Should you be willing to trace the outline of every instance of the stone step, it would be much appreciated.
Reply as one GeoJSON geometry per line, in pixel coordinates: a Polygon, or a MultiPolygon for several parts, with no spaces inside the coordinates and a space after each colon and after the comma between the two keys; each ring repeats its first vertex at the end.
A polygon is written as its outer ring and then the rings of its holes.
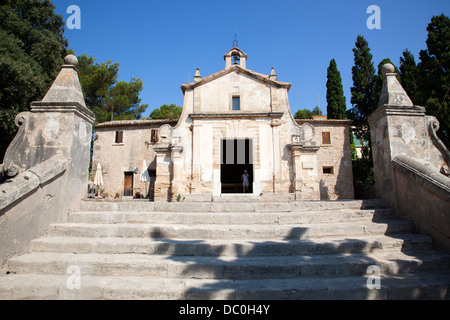
{"type": "Polygon", "coordinates": [[[109,238],[67,237],[44,237],[31,242],[31,252],[67,252],[80,254],[95,253],[124,254],[131,253],[182,256],[229,256],[233,257],[266,256],[312,255],[323,254],[364,253],[394,251],[428,250],[432,249],[433,241],[429,236],[417,234],[401,234],[394,237],[376,236],[345,239],[340,238],[334,239],[292,240],[285,241],[243,240],[185,240],[134,238],[119,238],[115,237],[109,238]]]}
{"type": "Polygon", "coordinates": [[[103,277],[81,276],[79,289],[70,282],[69,275],[11,275],[0,277],[0,300],[26,300],[30,299],[47,300],[378,300],[443,299],[450,299],[450,293],[447,289],[450,284],[450,271],[438,273],[429,273],[407,274],[400,277],[396,275],[381,275],[380,280],[381,288],[372,290],[367,287],[368,277],[331,277],[327,278],[313,277],[304,277],[295,279],[229,280],[191,279],[167,279],[131,276],[127,277],[115,277],[109,276],[103,277]]]}
{"type": "Polygon", "coordinates": [[[202,240],[207,239],[241,239],[292,240],[342,236],[347,237],[362,235],[379,235],[414,232],[414,225],[411,221],[397,220],[391,220],[387,222],[345,222],[329,224],[305,224],[300,226],[287,224],[283,225],[196,225],[170,224],[132,224],[128,223],[110,224],[68,223],[51,225],[47,233],[48,236],[90,237],[112,237],[133,238],[137,237],[146,238],[188,239],[202,240]]]}
{"type": "Polygon", "coordinates": [[[287,201],[274,202],[252,201],[240,201],[230,202],[226,201],[212,202],[151,202],[147,200],[134,200],[130,201],[116,200],[85,200],[81,202],[80,211],[126,211],[147,212],[151,211],[174,212],[288,212],[348,209],[364,209],[383,208],[382,203],[376,199],[368,200],[348,200],[326,201],[287,201]]]}
{"type": "Polygon", "coordinates": [[[122,212],[118,211],[104,212],[100,211],[82,212],[74,212],[69,215],[69,222],[74,223],[115,224],[122,223],[183,224],[269,224],[301,224],[347,222],[354,221],[378,221],[393,218],[395,213],[394,209],[370,209],[362,210],[340,209],[342,210],[320,211],[292,212],[260,212],[256,213],[248,212],[244,213],[240,212],[122,212]]]}
{"type": "Polygon", "coordinates": [[[194,257],[163,255],[124,254],[94,254],[50,253],[33,253],[10,259],[8,263],[8,272],[18,274],[43,274],[66,275],[70,267],[76,266],[80,270],[81,275],[100,276],[142,276],[168,278],[225,279],[277,279],[296,278],[306,276],[335,276],[364,275],[370,266],[374,265],[378,266],[383,274],[397,274],[412,273],[423,271],[448,269],[450,265],[450,256],[446,254],[415,251],[413,255],[408,255],[401,252],[394,252],[371,254],[353,254],[304,256],[264,257],[194,257]]]}

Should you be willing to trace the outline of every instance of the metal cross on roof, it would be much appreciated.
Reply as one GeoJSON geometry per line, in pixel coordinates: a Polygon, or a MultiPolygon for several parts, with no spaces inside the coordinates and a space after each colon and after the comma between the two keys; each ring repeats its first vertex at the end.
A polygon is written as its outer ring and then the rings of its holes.
{"type": "Polygon", "coordinates": [[[238,47],[237,33],[235,30],[235,35],[233,43],[233,47],[238,47]]]}

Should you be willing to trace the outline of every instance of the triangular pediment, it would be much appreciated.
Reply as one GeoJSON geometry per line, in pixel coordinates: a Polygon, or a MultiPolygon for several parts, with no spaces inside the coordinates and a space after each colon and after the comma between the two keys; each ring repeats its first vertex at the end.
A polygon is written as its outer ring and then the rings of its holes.
{"type": "Polygon", "coordinates": [[[188,90],[204,85],[229,74],[235,72],[246,75],[258,81],[266,83],[271,84],[277,87],[284,87],[289,90],[292,84],[290,83],[282,82],[271,79],[268,75],[261,74],[251,70],[246,69],[238,65],[234,65],[214,74],[204,78],[200,80],[185,84],[182,85],[181,88],[184,94],[188,90]]]}

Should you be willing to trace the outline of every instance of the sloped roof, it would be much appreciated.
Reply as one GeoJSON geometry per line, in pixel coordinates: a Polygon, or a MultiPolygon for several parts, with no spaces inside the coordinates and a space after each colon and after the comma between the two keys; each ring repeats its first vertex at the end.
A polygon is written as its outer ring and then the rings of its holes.
{"type": "Polygon", "coordinates": [[[181,88],[184,94],[186,90],[192,89],[200,86],[210,82],[226,75],[232,72],[236,72],[244,74],[254,78],[260,81],[274,85],[277,87],[284,87],[289,91],[292,85],[291,83],[281,82],[276,80],[270,79],[269,75],[266,75],[244,68],[239,65],[232,65],[232,66],[220,71],[216,73],[201,79],[200,81],[196,81],[182,85],[181,88]]]}
{"type": "Polygon", "coordinates": [[[139,126],[160,126],[166,124],[172,125],[176,125],[178,123],[178,119],[171,120],[167,119],[158,119],[156,120],[126,120],[110,121],[98,124],[95,125],[95,128],[103,128],[118,127],[139,126]]]}

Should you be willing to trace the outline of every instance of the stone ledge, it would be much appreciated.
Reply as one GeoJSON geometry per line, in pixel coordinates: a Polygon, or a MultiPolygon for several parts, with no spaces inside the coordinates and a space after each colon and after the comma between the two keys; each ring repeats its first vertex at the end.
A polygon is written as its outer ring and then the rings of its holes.
{"type": "Polygon", "coordinates": [[[399,171],[405,174],[429,189],[445,198],[445,199],[450,200],[450,178],[449,178],[418,162],[403,155],[399,155],[392,161],[394,169],[399,171]]]}
{"type": "Polygon", "coordinates": [[[249,119],[264,118],[279,119],[283,116],[284,112],[258,112],[254,113],[252,112],[248,112],[234,111],[236,112],[216,113],[192,113],[188,115],[193,119],[226,119],[230,118],[233,119],[238,118],[249,119]]]}
{"type": "Polygon", "coordinates": [[[405,106],[385,105],[381,105],[371,114],[369,115],[368,119],[369,123],[374,123],[383,117],[390,116],[416,116],[421,117],[425,116],[425,108],[421,106],[405,106]]]}
{"type": "Polygon", "coordinates": [[[77,102],[41,102],[31,102],[31,112],[35,113],[42,112],[50,112],[69,113],[73,113],[86,121],[90,124],[94,124],[95,118],[94,113],[84,106],[77,102]]]}
{"type": "Polygon", "coordinates": [[[19,199],[20,199],[40,186],[49,181],[63,172],[68,168],[68,161],[59,156],[56,156],[20,174],[13,179],[3,182],[0,186],[0,210],[2,210],[19,199]]]}

